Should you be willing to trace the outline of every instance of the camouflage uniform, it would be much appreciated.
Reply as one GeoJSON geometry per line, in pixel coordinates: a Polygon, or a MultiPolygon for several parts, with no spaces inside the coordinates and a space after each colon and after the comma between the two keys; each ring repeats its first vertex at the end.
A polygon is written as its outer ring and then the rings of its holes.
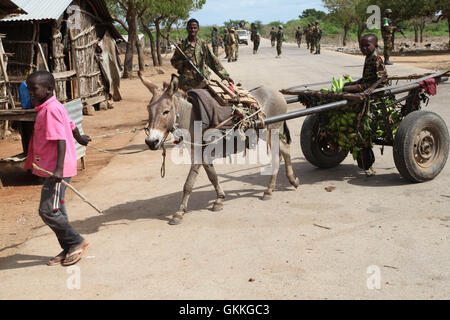
{"type": "Polygon", "coordinates": [[[239,53],[239,34],[235,31],[234,30],[235,40],[235,61],[237,61],[239,53]]]}
{"type": "Polygon", "coordinates": [[[302,31],[300,27],[299,26],[296,32],[295,37],[297,41],[298,46],[299,48],[301,44],[301,40],[303,32],[302,31]]]}
{"type": "Polygon", "coordinates": [[[312,53],[313,49],[313,40],[312,42],[313,34],[313,30],[311,25],[308,25],[307,30],[306,28],[306,33],[307,49],[310,49],[312,53]]]}
{"type": "Polygon", "coordinates": [[[235,46],[236,42],[235,33],[230,29],[227,34],[224,40],[226,45],[228,49],[228,53],[227,54],[228,58],[228,62],[234,61],[235,59],[235,50],[236,50],[235,46]]]}
{"type": "Polygon", "coordinates": [[[251,35],[253,43],[253,54],[256,54],[258,50],[260,43],[260,36],[259,32],[255,29],[256,30],[253,30],[251,35]]]}
{"type": "Polygon", "coordinates": [[[277,57],[279,57],[281,55],[282,51],[282,44],[284,37],[283,29],[281,28],[279,28],[279,30],[276,35],[276,41],[277,57]]]}
{"type": "Polygon", "coordinates": [[[218,37],[217,28],[214,26],[211,33],[211,45],[212,43],[213,52],[215,56],[218,56],[218,48],[219,44],[218,37]]]}
{"type": "Polygon", "coordinates": [[[382,29],[381,29],[383,40],[384,46],[383,50],[385,62],[386,64],[390,64],[389,58],[391,54],[393,47],[393,41],[392,41],[395,30],[395,26],[392,25],[392,21],[388,17],[384,17],[383,20],[382,29]]]}
{"type": "MultiPolygon", "coordinates": [[[[315,49],[315,54],[320,54],[320,42],[322,34],[322,31],[318,24],[318,22],[317,21],[314,27],[313,25],[313,46],[315,49]]],[[[313,51],[313,49],[311,49],[311,54],[313,51]]]]}
{"type": "Polygon", "coordinates": [[[271,43],[272,47],[275,47],[275,44],[277,33],[272,27],[272,29],[270,33],[271,43]]]}
{"type": "MultiPolygon", "coordinates": [[[[360,84],[358,84],[359,88],[361,92],[369,88],[377,81],[382,77],[385,76],[387,77],[387,72],[384,64],[382,58],[378,55],[376,50],[369,56],[366,56],[363,71],[362,79],[360,84]]],[[[380,86],[385,86],[387,82],[387,78],[380,86]]]]}
{"type": "MultiPolygon", "coordinates": [[[[229,75],[222,65],[217,57],[213,54],[205,41],[199,38],[198,37],[195,43],[190,43],[188,39],[184,39],[179,46],[180,48],[208,80],[209,78],[210,74],[208,67],[212,69],[221,79],[225,79],[229,77],[229,75]]],[[[191,89],[200,88],[202,87],[202,78],[192,67],[186,60],[178,50],[175,50],[174,54],[171,59],[172,66],[178,70],[179,78],[179,86],[182,90],[187,91],[191,89]]]]}
{"type": "Polygon", "coordinates": [[[223,41],[225,53],[225,59],[227,59],[228,58],[229,50],[226,40],[228,36],[228,29],[226,28],[225,27],[224,32],[223,41]]]}

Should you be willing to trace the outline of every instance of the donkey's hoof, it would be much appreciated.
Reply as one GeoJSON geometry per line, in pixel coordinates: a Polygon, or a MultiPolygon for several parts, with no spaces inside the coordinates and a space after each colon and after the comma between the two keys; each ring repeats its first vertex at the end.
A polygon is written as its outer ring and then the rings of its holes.
{"type": "Polygon", "coordinates": [[[181,223],[183,219],[183,217],[179,214],[175,214],[169,222],[169,225],[177,225],[181,223]]]}
{"type": "Polygon", "coordinates": [[[212,210],[213,211],[215,212],[223,210],[224,205],[222,204],[224,203],[214,203],[212,210]]]}
{"type": "Polygon", "coordinates": [[[264,192],[262,199],[263,200],[271,200],[272,198],[272,194],[270,193],[264,192]]]}
{"type": "Polygon", "coordinates": [[[300,181],[298,177],[296,177],[294,183],[291,185],[295,186],[293,187],[297,189],[299,187],[300,183],[300,181]]]}

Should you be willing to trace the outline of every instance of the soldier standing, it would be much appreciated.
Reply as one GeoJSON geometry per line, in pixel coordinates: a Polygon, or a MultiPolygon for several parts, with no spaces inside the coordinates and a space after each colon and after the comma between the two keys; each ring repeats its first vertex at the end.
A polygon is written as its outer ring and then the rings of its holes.
{"type": "Polygon", "coordinates": [[[296,32],[295,37],[297,41],[298,46],[300,49],[301,44],[301,40],[303,32],[302,31],[301,27],[299,26],[296,32]]]}
{"type": "Polygon", "coordinates": [[[236,61],[235,60],[235,41],[236,43],[235,34],[233,28],[228,28],[228,31],[225,40],[225,45],[227,46],[228,50],[228,62],[236,61]]]}
{"type": "MultiPolygon", "coordinates": [[[[208,70],[208,67],[212,69],[222,80],[226,80],[231,83],[234,83],[227,72],[221,64],[219,60],[211,51],[206,42],[198,37],[199,24],[196,19],[190,19],[187,24],[188,37],[181,41],[180,48],[184,53],[193,63],[206,79],[208,79],[210,74],[208,70]]],[[[172,66],[178,70],[179,76],[179,88],[185,91],[192,89],[202,88],[204,84],[203,78],[197,72],[186,60],[184,56],[176,49],[171,59],[172,66]]]]}
{"type": "Polygon", "coordinates": [[[272,29],[270,33],[271,43],[272,47],[275,47],[275,44],[277,33],[274,29],[274,27],[272,27],[272,29]]]}
{"type": "Polygon", "coordinates": [[[260,35],[255,24],[253,22],[251,25],[251,41],[253,41],[253,54],[256,54],[258,50],[260,42],[260,35]]]}
{"type": "Polygon", "coordinates": [[[276,58],[280,58],[281,57],[282,49],[282,44],[284,37],[283,28],[280,24],[279,27],[279,29],[276,35],[276,44],[277,54],[276,58]]]}
{"type": "Polygon", "coordinates": [[[228,28],[225,28],[224,30],[224,34],[223,41],[225,53],[225,59],[228,59],[229,55],[229,48],[227,43],[228,33],[228,28]]]}
{"type": "Polygon", "coordinates": [[[240,42],[239,35],[235,29],[233,28],[234,33],[235,37],[235,60],[233,61],[237,61],[239,53],[239,44],[240,42]]]}
{"type": "Polygon", "coordinates": [[[384,45],[383,49],[384,57],[384,61],[385,65],[393,65],[393,63],[389,60],[393,47],[393,41],[392,39],[394,34],[396,30],[396,28],[393,24],[391,19],[390,18],[392,11],[391,9],[386,9],[384,13],[385,13],[385,17],[383,18],[382,29],[381,29],[383,40],[384,45]]]}
{"type": "Polygon", "coordinates": [[[218,55],[218,49],[219,43],[218,34],[218,30],[216,25],[214,25],[212,29],[211,36],[211,42],[213,50],[214,55],[217,57],[218,55]]]}
{"type": "Polygon", "coordinates": [[[318,21],[315,21],[315,25],[313,28],[313,40],[315,49],[315,53],[313,54],[320,54],[320,42],[322,34],[322,31],[319,25],[318,21]]]}
{"type": "Polygon", "coordinates": [[[303,32],[305,36],[305,40],[307,45],[307,49],[309,49],[309,37],[308,33],[309,23],[308,25],[304,27],[303,32]]]}
{"type": "Polygon", "coordinates": [[[313,47],[313,28],[311,24],[308,24],[306,36],[308,40],[308,48],[309,48],[311,53],[312,53],[314,48],[313,47]]]}

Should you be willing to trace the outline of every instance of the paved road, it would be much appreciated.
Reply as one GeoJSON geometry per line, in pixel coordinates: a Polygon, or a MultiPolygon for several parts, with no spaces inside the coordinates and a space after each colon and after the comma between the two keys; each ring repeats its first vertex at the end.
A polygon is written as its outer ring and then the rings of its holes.
{"type": "MultiPolygon", "coordinates": [[[[292,151],[295,171],[301,182],[300,188],[295,191],[281,173],[277,182],[277,191],[269,202],[259,200],[267,183],[267,177],[260,175],[258,167],[248,165],[218,166],[218,172],[227,196],[224,211],[216,213],[209,210],[215,195],[204,173],[200,175],[190,202],[190,210],[181,226],[167,225],[169,217],[177,210],[188,166],[168,163],[166,179],[159,178],[161,151],[114,158],[82,191],[107,212],[99,216],[77,198],[69,203],[70,219],[92,245],[86,255],[74,268],[47,267],[44,262],[59,251],[55,237],[47,227],[39,228],[30,240],[20,247],[18,254],[0,260],[0,298],[59,299],[254,299],[360,299],[449,298],[450,271],[450,211],[449,164],[435,180],[421,184],[411,184],[400,177],[394,165],[391,148],[386,148],[382,156],[376,146],[375,177],[366,178],[349,156],[340,167],[328,170],[316,169],[305,160],[299,147],[299,135],[302,119],[288,121],[293,137],[292,151]],[[324,191],[327,186],[337,187],[333,192],[324,191]]],[[[285,45],[282,59],[275,59],[275,50],[264,40],[258,56],[252,55],[250,46],[240,46],[240,61],[233,63],[223,62],[235,79],[249,88],[263,84],[278,89],[304,83],[325,81],[345,73],[358,77],[362,70],[363,58],[323,50],[322,55],[311,55],[304,49],[285,45]]],[[[438,96],[431,98],[430,107],[450,123],[449,85],[438,87],[438,96]]],[[[415,68],[395,65],[387,67],[390,73],[405,74],[424,71],[415,68]]],[[[144,135],[140,132],[130,144],[129,149],[143,148],[144,135]]]]}

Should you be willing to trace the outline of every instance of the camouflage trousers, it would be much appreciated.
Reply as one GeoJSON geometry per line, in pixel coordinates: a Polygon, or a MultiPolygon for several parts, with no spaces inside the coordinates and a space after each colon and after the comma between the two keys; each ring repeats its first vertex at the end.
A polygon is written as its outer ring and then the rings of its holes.
{"type": "Polygon", "coordinates": [[[320,39],[317,39],[314,41],[315,53],[320,54],[320,39]]]}
{"type": "Polygon", "coordinates": [[[212,45],[213,52],[216,57],[218,56],[218,45],[212,45]]]}
{"type": "Polygon", "coordinates": [[[236,52],[235,44],[231,45],[229,45],[228,48],[228,62],[235,60],[236,58],[235,54],[236,52]]]}
{"type": "Polygon", "coordinates": [[[297,44],[299,48],[301,45],[301,38],[299,39],[297,39],[297,44]]]}
{"type": "Polygon", "coordinates": [[[310,39],[309,46],[310,52],[313,53],[315,47],[315,43],[314,39],[310,39]]]}
{"type": "Polygon", "coordinates": [[[276,48],[278,57],[279,56],[282,54],[282,45],[277,43],[276,48]]]}
{"type": "Polygon", "coordinates": [[[387,38],[383,38],[384,46],[383,51],[385,59],[386,61],[389,58],[392,52],[392,38],[390,37],[385,37],[387,38]]]}
{"type": "Polygon", "coordinates": [[[271,40],[271,46],[274,47],[275,47],[275,42],[276,44],[275,40],[271,40]]]}
{"type": "Polygon", "coordinates": [[[256,51],[258,50],[260,44],[260,40],[259,39],[255,39],[257,40],[254,40],[253,45],[253,50],[256,51]]]}

